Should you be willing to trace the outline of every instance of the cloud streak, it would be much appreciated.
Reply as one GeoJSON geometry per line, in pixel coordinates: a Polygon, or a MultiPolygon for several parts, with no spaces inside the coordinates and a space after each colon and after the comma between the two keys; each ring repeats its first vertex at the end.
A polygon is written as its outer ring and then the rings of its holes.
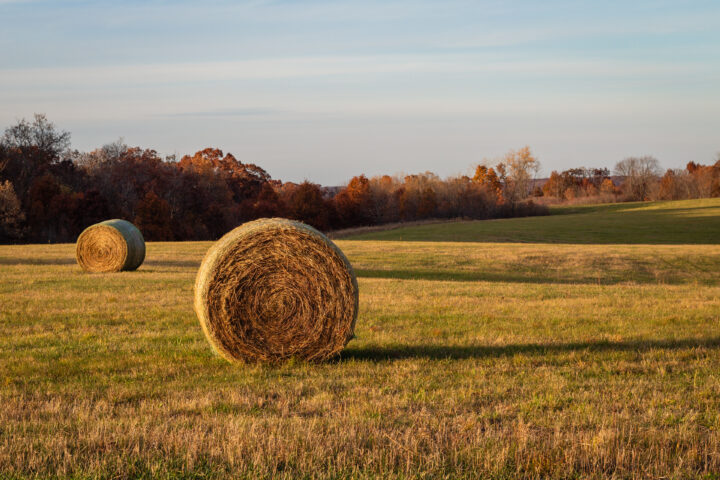
{"type": "Polygon", "coordinates": [[[218,109],[217,110],[203,111],[193,111],[158,114],[155,116],[168,117],[251,117],[264,116],[282,113],[281,111],[270,108],[255,107],[253,108],[218,109]]]}
{"type": "Polygon", "coordinates": [[[260,80],[334,76],[411,74],[449,74],[460,73],[483,74],[505,73],[541,76],[586,76],[614,78],[661,75],[665,76],[720,75],[720,66],[703,62],[663,63],[644,63],[631,60],[521,60],[502,60],[502,55],[459,55],[445,54],[440,55],[325,56],[214,62],[197,62],[162,64],[109,66],[1,69],[0,86],[7,88],[29,87],[43,85],[67,86],[108,84],[141,85],[199,82],[218,82],[230,80],[260,80]]]}

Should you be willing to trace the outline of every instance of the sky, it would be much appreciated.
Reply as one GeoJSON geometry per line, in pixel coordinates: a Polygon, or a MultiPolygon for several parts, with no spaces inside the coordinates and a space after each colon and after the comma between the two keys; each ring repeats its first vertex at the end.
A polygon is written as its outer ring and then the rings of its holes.
{"type": "Polygon", "coordinates": [[[665,168],[682,168],[689,161],[712,163],[720,149],[720,1],[708,1],[475,1],[453,0],[142,1],[0,0],[0,129],[43,112],[61,129],[71,131],[73,148],[88,151],[121,138],[128,144],[180,156],[212,146],[234,154],[239,160],[260,165],[276,179],[341,185],[354,176],[432,171],[442,176],[468,174],[477,163],[498,158],[527,144],[542,163],[542,174],[574,167],[611,167],[627,156],[654,155],[665,168]]]}

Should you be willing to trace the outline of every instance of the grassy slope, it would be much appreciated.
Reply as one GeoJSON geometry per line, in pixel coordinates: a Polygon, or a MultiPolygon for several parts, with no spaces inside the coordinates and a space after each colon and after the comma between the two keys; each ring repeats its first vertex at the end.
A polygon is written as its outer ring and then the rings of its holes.
{"type": "MultiPolygon", "coordinates": [[[[668,236],[645,238],[646,245],[587,245],[613,242],[588,234],[619,205],[585,210],[589,213],[503,221],[442,226],[449,238],[463,238],[466,243],[339,240],[356,268],[362,295],[357,335],[339,361],[318,365],[291,363],[278,367],[229,365],[212,354],[192,312],[191,295],[195,271],[209,243],[157,243],[148,245],[148,259],[138,272],[85,276],[73,262],[73,245],[0,246],[0,476],[119,477],[187,477],[262,476],[332,478],[348,476],[440,477],[556,477],[705,476],[720,471],[720,248],[710,237],[691,246],[672,245],[681,233],[668,234],[668,224],[647,227],[668,236]],[[488,241],[486,223],[502,242],[534,234],[539,242],[569,242],[570,230],[559,237],[557,221],[568,218],[580,232],[574,245],[467,242],[472,238],[488,241]]],[[[685,215],[657,213],[651,219],[693,218],[716,229],[718,202],[664,204],[685,209],[685,215]]],[[[421,239],[415,230],[389,232],[397,237],[421,239]]],[[[626,219],[632,212],[614,214],[616,224],[637,224],[626,219]]],[[[436,240],[440,234],[430,228],[426,236],[436,240]]]]}
{"type": "Polygon", "coordinates": [[[583,244],[717,244],[720,238],[720,199],[704,199],[669,202],[637,203],[554,208],[550,217],[521,218],[500,220],[422,225],[414,227],[375,232],[353,236],[352,239],[376,240],[429,241],[496,242],[529,242],[583,244]]]}

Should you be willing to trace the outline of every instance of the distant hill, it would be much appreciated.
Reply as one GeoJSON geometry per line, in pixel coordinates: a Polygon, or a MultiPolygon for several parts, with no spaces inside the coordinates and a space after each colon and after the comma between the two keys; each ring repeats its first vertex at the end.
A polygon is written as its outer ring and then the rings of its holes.
{"type": "Polygon", "coordinates": [[[552,243],[595,244],[720,244],[720,198],[708,199],[654,202],[640,202],[577,206],[560,206],[551,208],[552,215],[546,216],[490,220],[468,221],[422,225],[366,233],[345,237],[349,240],[392,240],[415,241],[552,243]]]}

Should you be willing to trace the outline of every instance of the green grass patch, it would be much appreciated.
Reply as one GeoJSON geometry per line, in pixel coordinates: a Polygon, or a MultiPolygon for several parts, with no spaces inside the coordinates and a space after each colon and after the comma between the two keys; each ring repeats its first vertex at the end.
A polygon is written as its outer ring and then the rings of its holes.
{"type": "Polygon", "coordinates": [[[716,244],[720,235],[720,199],[693,200],[641,203],[627,203],[562,207],[552,207],[552,216],[432,224],[359,234],[348,238],[355,240],[438,241],[451,242],[502,242],[589,244],[716,244]]]}

